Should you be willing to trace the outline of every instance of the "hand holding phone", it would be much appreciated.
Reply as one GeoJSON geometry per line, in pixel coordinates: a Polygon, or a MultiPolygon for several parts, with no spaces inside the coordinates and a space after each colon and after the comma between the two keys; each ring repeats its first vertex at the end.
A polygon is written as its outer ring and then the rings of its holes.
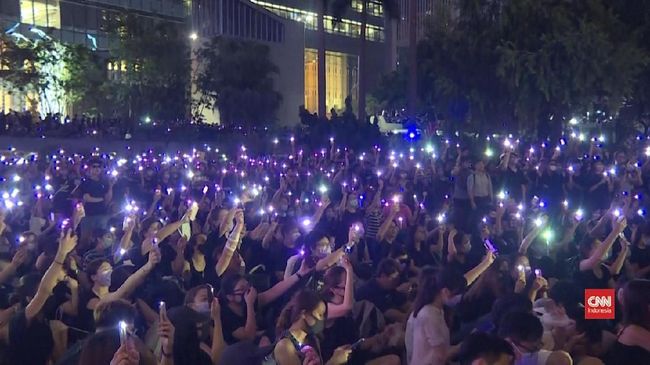
{"type": "Polygon", "coordinates": [[[365,338],[361,338],[351,345],[351,350],[354,351],[360,348],[360,346],[364,343],[366,339],[365,338]]]}

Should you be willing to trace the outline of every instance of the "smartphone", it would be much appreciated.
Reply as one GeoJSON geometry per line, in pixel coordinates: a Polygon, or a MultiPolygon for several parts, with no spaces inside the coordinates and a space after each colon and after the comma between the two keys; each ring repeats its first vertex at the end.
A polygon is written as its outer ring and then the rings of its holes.
{"type": "Polygon", "coordinates": [[[163,316],[166,316],[166,304],[164,301],[160,301],[159,304],[159,314],[162,321],[163,316]]]}
{"type": "Polygon", "coordinates": [[[120,321],[119,324],[119,329],[120,343],[122,346],[125,345],[125,344],[127,340],[127,325],[125,321],[120,321]]]}
{"type": "Polygon", "coordinates": [[[358,349],[365,341],[367,339],[363,338],[361,338],[351,345],[351,350],[354,351],[358,349]]]}
{"type": "Polygon", "coordinates": [[[484,245],[486,248],[488,250],[494,254],[496,255],[498,252],[497,250],[488,238],[484,241],[484,245]]]}

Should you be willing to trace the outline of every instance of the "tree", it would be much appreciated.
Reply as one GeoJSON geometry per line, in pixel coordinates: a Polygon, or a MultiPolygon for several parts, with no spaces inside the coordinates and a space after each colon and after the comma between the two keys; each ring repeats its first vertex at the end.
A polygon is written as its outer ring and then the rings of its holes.
{"type": "Polygon", "coordinates": [[[216,37],[197,51],[197,60],[200,67],[196,82],[198,91],[202,94],[202,100],[210,108],[217,107],[223,123],[229,125],[235,124],[249,126],[254,124],[268,122],[274,119],[275,113],[281,102],[281,95],[275,90],[273,76],[278,74],[278,68],[270,60],[270,51],[268,46],[253,42],[227,39],[216,37]]]}
{"type": "Polygon", "coordinates": [[[110,19],[107,28],[110,38],[110,58],[118,66],[114,72],[117,76],[106,85],[105,92],[114,107],[114,112],[120,116],[127,109],[129,117],[140,118],[145,115],[155,118],[171,120],[185,117],[188,113],[190,58],[189,48],[187,40],[187,31],[184,26],[168,22],[143,22],[141,18],[130,14],[125,13],[110,19]]]}
{"type": "MultiPolygon", "coordinates": [[[[359,67],[358,68],[358,120],[365,123],[366,117],[366,46],[367,41],[366,36],[366,32],[368,17],[368,2],[371,0],[361,0],[360,29],[359,67]]],[[[352,4],[352,0],[334,0],[333,5],[333,10],[334,18],[338,20],[342,19],[343,14],[351,8],[352,4]]],[[[380,0],[384,12],[392,19],[399,17],[398,0],[380,0]]]]}
{"type": "Polygon", "coordinates": [[[38,97],[28,100],[35,110],[37,105],[41,102],[41,111],[45,113],[54,113],[62,111],[65,106],[65,93],[63,88],[66,59],[67,46],[46,35],[34,40],[21,36],[2,37],[2,54],[0,62],[2,71],[2,77],[7,83],[10,89],[20,92],[31,92],[38,97]]]}
{"type": "Polygon", "coordinates": [[[97,53],[82,45],[68,45],[64,56],[65,60],[65,71],[62,86],[66,96],[66,100],[69,105],[78,105],[79,109],[87,113],[95,113],[101,110],[101,105],[104,101],[104,95],[102,91],[107,81],[105,69],[102,60],[97,53]]]}
{"type": "Polygon", "coordinates": [[[561,120],[577,115],[594,114],[594,109],[606,108],[611,115],[615,115],[623,104],[627,96],[631,95],[635,81],[647,62],[646,57],[633,40],[619,32],[625,27],[602,1],[573,2],[541,1],[527,0],[509,3],[504,9],[502,34],[510,36],[498,47],[499,61],[497,72],[508,88],[514,104],[515,114],[519,119],[538,119],[542,124],[554,118],[561,120]]]}
{"type": "Polygon", "coordinates": [[[430,27],[418,50],[420,83],[420,94],[423,99],[445,111],[447,118],[456,122],[471,121],[477,129],[501,126],[507,129],[545,125],[557,130],[561,125],[561,121],[605,106],[614,114],[634,92],[635,81],[647,65],[647,55],[625,31],[626,27],[605,4],[605,0],[593,0],[585,2],[571,2],[550,0],[497,2],[480,0],[460,0],[459,14],[448,28],[430,27]]]}

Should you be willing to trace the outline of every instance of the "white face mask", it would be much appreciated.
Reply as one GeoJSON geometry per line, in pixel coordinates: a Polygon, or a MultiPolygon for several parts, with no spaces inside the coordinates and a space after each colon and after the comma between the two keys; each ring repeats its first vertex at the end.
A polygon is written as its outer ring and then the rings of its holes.
{"type": "Polygon", "coordinates": [[[103,286],[110,286],[111,282],[111,280],[112,270],[106,270],[108,271],[99,272],[96,277],[97,277],[96,282],[97,280],[97,283],[103,286]]]}

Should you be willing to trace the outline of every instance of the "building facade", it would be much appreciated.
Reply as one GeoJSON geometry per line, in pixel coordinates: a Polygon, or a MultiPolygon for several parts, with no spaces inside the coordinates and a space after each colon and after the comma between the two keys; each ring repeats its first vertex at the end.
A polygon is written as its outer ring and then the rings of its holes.
{"type": "Polygon", "coordinates": [[[419,42],[426,34],[427,27],[434,25],[440,27],[448,27],[456,15],[458,11],[456,4],[456,0],[399,0],[400,14],[399,20],[396,22],[394,36],[394,51],[392,55],[395,67],[401,63],[406,61],[409,44],[409,22],[410,6],[415,3],[416,9],[416,17],[415,21],[417,42],[419,42]]]}
{"type": "MultiPolygon", "coordinates": [[[[125,12],[138,17],[140,21],[145,22],[166,21],[181,24],[185,24],[188,13],[188,0],[0,0],[0,31],[17,36],[23,36],[29,39],[35,39],[42,33],[66,43],[82,44],[92,49],[101,51],[108,49],[109,38],[105,31],[107,24],[111,18],[125,12]]],[[[28,96],[10,91],[0,80],[0,110],[23,110],[33,108],[27,101],[28,96]]]]}
{"type": "MultiPolygon", "coordinates": [[[[211,38],[219,36],[263,43],[269,47],[271,61],[277,66],[279,71],[274,80],[275,89],[282,94],[282,101],[276,116],[280,124],[295,124],[298,120],[298,106],[303,104],[304,96],[304,78],[302,72],[295,72],[303,68],[304,28],[302,23],[283,18],[269,11],[246,0],[193,0],[191,11],[192,46],[193,51],[211,38]]],[[[202,116],[205,121],[211,123],[220,123],[218,110],[204,111],[202,116]]],[[[192,72],[197,72],[202,66],[193,61],[192,72]]],[[[193,87],[193,100],[199,97],[193,87]]]]}
{"type": "MultiPolygon", "coordinates": [[[[361,24],[361,0],[352,0],[352,6],[338,22],[329,14],[324,17],[326,57],[326,110],[334,109],[343,110],[345,98],[351,96],[356,106],[361,24]]],[[[321,0],[250,0],[251,2],[272,12],[283,18],[304,24],[304,104],[307,110],[314,112],[318,110],[318,59],[317,55],[318,43],[317,18],[321,0]]],[[[366,46],[367,52],[366,79],[368,90],[380,80],[382,74],[390,69],[390,60],[391,38],[390,27],[385,27],[386,22],[380,0],[368,0],[366,46]]]]}

